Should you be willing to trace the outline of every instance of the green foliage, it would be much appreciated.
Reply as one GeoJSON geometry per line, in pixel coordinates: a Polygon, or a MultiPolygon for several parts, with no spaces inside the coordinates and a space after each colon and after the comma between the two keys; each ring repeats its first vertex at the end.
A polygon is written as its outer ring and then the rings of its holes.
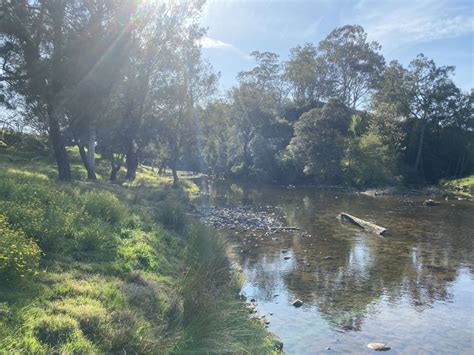
{"type": "Polygon", "coordinates": [[[6,217],[0,213],[0,280],[7,281],[18,281],[19,278],[38,274],[40,257],[41,252],[39,247],[34,241],[29,239],[21,229],[14,230],[9,224],[6,217]]]}
{"type": "Polygon", "coordinates": [[[314,109],[302,115],[300,119],[295,126],[295,135],[291,142],[291,150],[298,161],[304,165],[304,172],[313,175],[317,182],[330,183],[341,183],[341,162],[345,147],[345,139],[349,126],[351,118],[351,111],[338,101],[330,101],[321,109],[314,109]]]}
{"type": "Polygon", "coordinates": [[[392,154],[388,146],[384,145],[380,137],[369,133],[355,140],[350,146],[347,153],[345,162],[346,166],[346,173],[347,179],[352,184],[359,187],[376,187],[389,185],[395,181],[394,175],[395,169],[395,158],[392,154]]]}
{"type": "Polygon", "coordinates": [[[153,246],[153,238],[144,232],[137,230],[129,230],[121,241],[118,247],[118,260],[120,267],[125,273],[134,270],[149,270],[153,271],[157,270],[158,262],[158,255],[156,250],[153,246]]]}
{"type": "Polygon", "coordinates": [[[84,198],[85,211],[92,216],[100,219],[106,222],[113,224],[120,224],[123,220],[126,214],[126,210],[125,206],[121,203],[115,195],[106,191],[92,191],[85,194],[83,198],[84,198]]]}
{"type": "Polygon", "coordinates": [[[157,201],[155,209],[154,214],[157,220],[167,228],[176,231],[181,231],[186,223],[186,215],[185,211],[183,207],[183,201],[185,200],[185,196],[178,190],[168,192],[165,196],[161,201],[157,201]]]}

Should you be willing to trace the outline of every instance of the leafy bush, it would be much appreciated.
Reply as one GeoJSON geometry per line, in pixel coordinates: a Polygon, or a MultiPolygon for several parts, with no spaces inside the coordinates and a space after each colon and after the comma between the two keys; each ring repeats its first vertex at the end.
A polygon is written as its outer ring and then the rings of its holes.
{"type": "Polygon", "coordinates": [[[114,224],[118,224],[122,222],[126,214],[126,210],[125,206],[121,203],[115,195],[109,192],[103,191],[98,192],[96,191],[90,191],[84,195],[84,200],[85,210],[92,216],[99,218],[104,221],[114,224]]]}
{"type": "Polygon", "coordinates": [[[9,280],[16,280],[17,278],[36,274],[38,271],[40,256],[41,251],[37,244],[33,241],[29,239],[21,229],[14,229],[9,225],[5,216],[0,213],[0,279],[9,280]]]}
{"type": "Polygon", "coordinates": [[[355,186],[364,187],[374,187],[381,186],[393,183],[394,179],[395,158],[387,146],[383,144],[381,139],[378,135],[372,134],[366,134],[355,140],[354,144],[350,147],[346,156],[347,160],[346,173],[348,180],[352,182],[355,186]]]}
{"type": "Polygon", "coordinates": [[[118,261],[122,270],[126,272],[129,272],[133,270],[156,270],[158,263],[158,257],[157,252],[153,246],[151,238],[143,232],[138,230],[130,230],[126,239],[121,240],[118,250],[118,261]]]}

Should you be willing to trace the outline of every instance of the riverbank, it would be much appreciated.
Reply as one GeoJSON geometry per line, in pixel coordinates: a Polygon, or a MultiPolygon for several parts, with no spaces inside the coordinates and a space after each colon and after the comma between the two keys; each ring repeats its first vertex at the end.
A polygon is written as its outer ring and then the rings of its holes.
{"type": "Polygon", "coordinates": [[[55,167],[46,155],[34,155],[27,151],[16,151],[10,148],[0,150],[0,227],[3,237],[0,252],[0,349],[7,352],[46,353],[56,352],[75,353],[154,353],[195,351],[202,352],[272,352],[272,341],[262,325],[250,319],[243,303],[237,297],[241,281],[233,271],[225,253],[224,243],[212,231],[188,220],[185,211],[189,194],[197,191],[195,184],[185,180],[179,189],[171,188],[172,180],[156,176],[150,169],[140,167],[136,181],[128,182],[120,178],[116,185],[106,181],[108,167],[105,161],[98,160],[98,182],[89,182],[82,179],[85,175],[78,156],[71,151],[75,182],[66,184],[55,181],[55,167]]]}
{"type": "Polygon", "coordinates": [[[443,179],[436,185],[420,185],[416,186],[399,184],[398,185],[384,186],[372,188],[367,188],[345,185],[336,185],[314,184],[306,183],[294,185],[283,185],[276,183],[249,183],[240,179],[216,179],[201,173],[198,177],[189,176],[201,187],[201,194],[208,194],[208,184],[218,184],[222,183],[233,184],[237,186],[246,186],[246,185],[267,187],[282,188],[290,190],[301,188],[305,189],[310,188],[325,191],[330,191],[350,193],[358,193],[370,196],[427,196],[425,197],[447,200],[467,200],[471,201],[474,200],[474,175],[458,179],[443,179]]]}

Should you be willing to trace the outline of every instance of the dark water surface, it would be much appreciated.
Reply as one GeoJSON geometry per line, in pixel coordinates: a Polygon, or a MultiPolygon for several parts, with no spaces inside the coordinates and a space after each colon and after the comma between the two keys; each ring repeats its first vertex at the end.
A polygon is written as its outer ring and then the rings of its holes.
{"type": "Polygon", "coordinates": [[[417,354],[474,354],[474,202],[444,201],[438,207],[422,207],[423,198],[410,196],[377,197],[313,189],[290,189],[274,187],[245,187],[234,185],[211,186],[210,199],[202,202],[223,206],[251,206],[257,210],[266,209],[280,216],[287,225],[300,227],[312,236],[302,236],[301,232],[251,236],[249,232],[241,234],[233,231],[225,232],[232,241],[234,255],[246,279],[242,293],[257,300],[259,314],[265,314],[270,323],[269,329],[283,340],[285,352],[293,354],[350,352],[361,354],[374,352],[366,347],[369,342],[382,342],[391,347],[390,353],[417,354]],[[335,218],[342,211],[373,221],[389,229],[389,235],[385,237],[365,233],[356,227],[335,218]],[[298,298],[304,301],[302,308],[294,308],[290,303],[298,298]]]}

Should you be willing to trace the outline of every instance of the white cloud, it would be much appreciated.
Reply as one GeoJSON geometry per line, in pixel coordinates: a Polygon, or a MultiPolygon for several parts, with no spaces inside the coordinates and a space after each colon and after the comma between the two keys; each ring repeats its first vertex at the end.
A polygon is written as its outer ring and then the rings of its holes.
{"type": "Polygon", "coordinates": [[[471,8],[462,4],[455,4],[447,0],[433,0],[390,2],[378,1],[374,2],[363,0],[358,3],[357,10],[358,14],[357,19],[363,26],[371,38],[377,40],[386,48],[393,49],[408,44],[412,44],[462,36],[473,32],[474,18],[471,8]]]}
{"type": "Polygon", "coordinates": [[[243,58],[246,59],[250,59],[250,56],[245,53],[235,46],[229,43],[216,39],[207,36],[203,36],[199,42],[203,49],[222,49],[231,51],[237,54],[243,58]]]}

